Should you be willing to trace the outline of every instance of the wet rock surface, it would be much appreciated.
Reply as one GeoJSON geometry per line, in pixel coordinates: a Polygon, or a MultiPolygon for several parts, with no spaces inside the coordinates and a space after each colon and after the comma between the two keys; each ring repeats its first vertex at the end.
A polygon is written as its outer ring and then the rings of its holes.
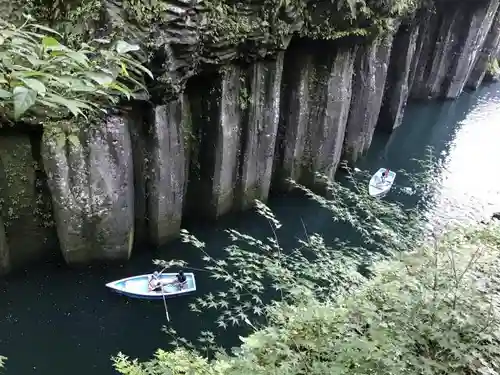
{"type": "Polygon", "coordinates": [[[417,48],[417,39],[419,31],[419,25],[415,21],[414,23],[401,25],[394,39],[387,76],[383,101],[376,128],[387,132],[391,132],[401,124],[403,117],[409,94],[410,74],[415,55],[417,48]]]}
{"type": "Polygon", "coordinates": [[[184,146],[185,129],[189,118],[183,109],[183,102],[182,97],[165,105],[155,107],[151,110],[148,149],[149,163],[147,169],[148,216],[149,222],[150,239],[154,245],[160,245],[177,236],[181,225],[184,198],[184,188],[186,177],[186,154],[184,146]]]}
{"type": "Polygon", "coordinates": [[[53,218],[62,253],[68,263],[86,263],[96,260],[128,259],[133,245],[161,245],[178,235],[183,217],[213,219],[231,211],[249,208],[254,199],[267,200],[270,183],[276,189],[289,188],[285,182],[288,177],[320,192],[324,186],[317,173],[333,178],[342,157],[353,163],[369,148],[375,129],[391,133],[401,122],[408,99],[454,98],[462,92],[465,85],[474,88],[491,76],[491,58],[498,54],[500,43],[500,0],[435,0],[403,20],[391,19],[386,9],[371,8],[377,15],[353,34],[353,26],[337,16],[348,8],[332,9],[332,2],[312,1],[299,10],[296,4],[275,4],[250,1],[237,7],[223,2],[217,9],[197,0],[145,3],[142,13],[130,8],[130,3],[113,0],[103,2],[103,21],[111,28],[101,30],[129,36],[133,42],[147,42],[150,66],[157,79],[149,86],[152,97],[150,102],[123,103],[128,113],[110,116],[100,124],[64,124],[75,133],[66,136],[57,126],[45,129],[41,149],[46,177],[37,166],[33,140],[26,137],[0,138],[0,196],[3,200],[0,218],[0,271],[44,253],[41,245],[55,230],[30,217],[39,181],[48,185],[49,194],[41,192],[41,210],[49,223],[53,218]],[[370,23],[382,17],[391,23],[384,34],[375,35],[370,23]],[[9,185],[15,163],[22,178],[15,178],[15,189],[9,185]],[[13,150],[21,150],[22,156],[13,164],[9,159],[13,150]],[[22,196],[21,208],[15,206],[17,194],[22,196]],[[21,214],[12,220],[12,211],[21,214]],[[18,237],[17,232],[31,234],[18,237]]]}
{"type": "Polygon", "coordinates": [[[232,65],[223,68],[221,72],[201,79],[193,83],[192,91],[188,92],[193,115],[193,121],[192,132],[198,143],[196,153],[191,155],[190,174],[187,192],[188,205],[186,210],[194,217],[204,217],[215,218],[232,210],[235,201],[238,178],[239,157],[241,150],[241,104],[240,99],[241,79],[241,69],[237,66],[232,65]]]}
{"type": "Polygon", "coordinates": [[[476,58],[482,47],[492,24],[500,2],[499,0],[488,0],[485,4],[478,6],[473,10],[469,20],[462,26],[467,32],[464,40],[459,39],[459,53],[455,52],[457,56],[454,64],[454,68],[448,73],[447,82],[445,82],[444,93],[444,98],[455,98],[460,95],[473,69],[476,58]]]}
{"type": "Polygon", "coordinates": [[[282,185],[285,179],[290,178],[311,187],[317,184],[316,172],[332,177],[340,160],[351,95],[351,85],[355,48],[318,43],[313,46],[299,45],[293,51],[296,57],[292,63],[286,65],[283,79],[281,120],[275,165],[277,177],[275,185],[282,185]]]}
{"type": "Polygon", "coordinates": [[[425,27],[419,37],[422,48],[413,83],[411,95],[414,99],[444,98],[456,98],[462,91],[472,71],[477,55],[481,49],[492,24],[498,5],[498,0],[489,0],[477,2],[455,2],[452,9],[449,2],[437,1],[435,10],[429,7],[427,14],[422,17],[421,22],[425,27]]]}
{"type": "Polygon", "coordinates": [[[392,46],[393,35],[389,34],[378,38],[370,44],[361,46],[357,52],[354,68],[354,76],[352,86],[352,96],[344,144],[344,158],[351,162],[355,162],[368,148],[371,142],[381,107],[392,46]]]}
{"type": "Polygon", "coordinates": [[[37,173],[38,164],[33,156],[30,136],[25,134],[13,134],[11,135],[0,135],[0,203],[5,245],[3,249],[10,249],[10,254],[5,256],[8,266],[16,267],[32,260],[40,259],[54,252],[54,236],[50,209],[44,204],[47,197],[43,196],[37,173]]]}
{"type": "Polygon", "coordinates": [[[111,116],[101,123],[83,130],[79,134],[67,137],[59,131],[45,132],[42,143],[42,153],[45,170],[47,174],[49,188],[52,194],[55,220],[62,253],[68,263],[84,263],[94,260],[117,260],[129,258],[133,242],[134,230],[134,194],[131,147],[127,124],[120,116],[111,116]]]}
{"type": "Polygon", "coordinates": [[[279,53],[275,61],[258,62],[253,64],[248,70],[246,79],[248,91],[248,97],[244,98],[246,107],[245,122],[242,128],[242,145],[239,181],[239,189],[237,199],[241,208],[246,209],[253,205],[255,199],[266,201],[269,193],[277,132],[278,128],[280,108],[280,87],[282,75],[284,53],[279,53]]]}
{"type": "Polygon", "coordinates": [[[0,275],[6,274],[10,269],[10,254],[6,236],[4,228],[4,224],[2,219],[0,217],[0,275]]]}
{"type": "Polygon", "coordinates": [[[500,48],[500,6],[493,21],[483,46],[476,58],[474,67],[466,84],[468,88],[477,89],[482,82],[488,69],[488,66],[492,58],[494,58],[497,52],[500,48]]]}

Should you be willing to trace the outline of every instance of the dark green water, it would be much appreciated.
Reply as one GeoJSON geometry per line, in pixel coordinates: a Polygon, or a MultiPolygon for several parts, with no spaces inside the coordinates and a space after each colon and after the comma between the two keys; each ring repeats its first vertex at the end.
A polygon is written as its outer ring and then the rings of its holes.
{"type": "MultiPolygon", "coordinates": [[[[165,347],[170,340],[160,329],[166,322],[162,303],[131,300],[113,294],[104,287],[105,282],[131,275],[150,271],[152,258],[182,258],[196,267],[201,267],[200,256],[196,250],[177,242],[153,253],[148,252],[136,253],[131,262],[122,267],[97,267],[81,270],[71,270],[60,264],[46,264],[31,268],[0,281],[0,354],[9,357],[5,374],[28,375],[32,374],[55,375],[112,375],[110,356],[121,350],[131,356],[146,358],[158,347],[165,347]]],[[[491,85],[471,94],[464,94],[457,100],[452,102],[410,105],[406,112],[404,124],[390,136],[376,136],[367,157],[359,163],[358,168],[374,170],[381,166],[418,172],[419,166],[410,159],[423,157],[427,146],[433,146],[435,154],[443,161],[443,168],[432,177],[442,182],[436,193],[435,202],[429,209],[429,218],[441,222],[454,218],[486,215],[500,209],[500,178],[496,173],[500,152],[497,141],[500,137],[500,85],[491,85]]],[[[333,228],[330,214],[305,198],[294,196],[272,198],[269,205],[283,224],[280,241],[284,248],[292,248],[304,234],[304,224],[308,231],[322,233],[327,241],[340,236],[333,228]]],[[[261,238],[269,234],[269,226],[264,220],[251,212],[224,218],[215,224],[193,229],[193,233],[206,243],[208,252],[216,255],[228,242],[223,229],[233,227],[261,238]]],[[[201,329],[213,328],[212,320],[194,315],[188,308],[189,298],[169,300],[170,323],[182,335],[194,339],[201,329]]],[[[199,294],[213,289],[213,282],[203,273],[197,273],[199,294]]],[[[401,199],[408,207],[416,203],[417,196],[399,195],[391,198],[401,199]]],[[[228,336],[226,344],[236,344],[234,338],[228,336]]],[[[398,178],[397,183],[404,186],[404,178],[398,178]]]]}

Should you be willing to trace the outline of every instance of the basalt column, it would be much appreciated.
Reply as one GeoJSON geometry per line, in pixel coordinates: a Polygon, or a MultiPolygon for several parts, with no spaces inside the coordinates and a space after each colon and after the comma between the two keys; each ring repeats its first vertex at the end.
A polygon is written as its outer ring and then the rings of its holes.
{"type": "Polygon", "coordinates": [[[422,40],[423,44],[421,56],[416,72],[411,93],[411,97],[418,99],[427,99],[440,97],[447,98],[456,98],[461,92],[473,68],[476,55],[483,45],[499,4],[499,0],[489,0],[480,2],[436,2],[436,10],[428,9],[431,14],[425,29],[427,36],[422,40]]]}
{"type": "Polygon", "coordinates": [[[7,242],[4,225],[3,221],[0,216],[0,275],[4,274],[8,272],[10,268],[10,263],[9,248],[7,242]]]}
{"type": "Polygon", "coordinates": [[[449,81],[445,87],[444,97],[453,99],[458,97],[461,93],[470,75],[476,61],[476,57],[480,51],[484,43],[493,21],[497,10],[499,6],[499,0],[489,0],[477,6],[472,12],[471,17],[462,27],[468,31],[464,40],[460,45],[460,51],[454,67],[451,71],[449,81]]]}
{"type": "Polygon", "coordinates": [[[187,162],[185,143],[186,134],[191,126],[187,100],[181,95],[178,99],[162,105],[146,106],[133,110],[129,118],[134,154],[134,171],[136,191],[135,205],[136,209],[136,232],[142,239],[141,243],[148,242],[157,246],[164,244],[178,235],[181,223],[184,200],[184,188],[187,178],[186,168],[187,162]]]}
{"type": "Polygon", "coordinates": [[[29,261],[38,260],[54,253],[57,244],[50,207],[50,197],[42,189],[43,182],[39,175],[40,169],[39,161],[34,154],[32,144],[40,141],[39,134],[16,133],[14,129],[9,133],[0,135],[0,216],[3,224],[0,228],[4,235],[0,234],[0,245],[3,249],[4,255],[0,255],[0,269],[3,262],[7,262],[8,266],[14,268],[25,264],[29,261]],[[12,252],[8,256],[5,252],[7,248],[12,252]]]}
{"type": "Polygon", "coordinates": [[[185,169],[186,163],[184,143],[184,129],[187,125],[184,121],[190,120],[184,116],[182,97],[165,105],[154,107],[150,116],[149,147],[150,161],[148,167],[148,179],[147,183],[148,201],[148,213],[150,236],[151,241],[157,245],[163,244],[173,237],[178,235],[181,223],[183,206],[184,188],[186,173],[185,169]]]}
{"type": "Polygon", "coordinates": [[[220,72],[192,79],[188,84],[188,93],[193,115],[191,135],[195,140],[191,153],[186,212],[193,217],[199,217],[216,218],[232,209],[235,198],[238,178],[238,163],[240,152],[241,128],[241,108],[244,98],[240,98],[241,76],[241,69],[237,66],[231,65],[221,68],[220,72]]]}
{"type": "Polygon", "coordinates": [[[415,21],[414,23],[401,25],[396,35],[393,43],[390,62],[387,75],[384,97],[377,124],[377,129],[387,132],[391,132],[401,124],[405,108],[408,100],[410,72],[415,55],[417,44],[417,40],[419,29],[418,25],[415,21]]]}
{"type": "Polygon", "coordinates": [[[99,124],[85,124],[79,131],[68,136],[58,129],[62,128],[73,129],[75,124],[60,124],[44,133],[42,144],[42,157],[52,197],[57,231],[62,252],[68,263],[85,263],[95,260],[109,260],[128,259],[131,253],[134,231],[134,193],[131,145],[127,122],[121,117],[113,115],[108,117],[99,124]]]}
{"type": "Polygon", "coordinates": [[[280,102],[280,88],[283,66],[283,52],[278,54],[276,61],[257,62],[251,65],[248,71],[247,80],[247,85],[240,87],[240,97],[241,103],[246,110],[245,121],[242,131],[242,147],[240,168],[239,189],[237,200],[241,208],[245,209],[252,205],[255,199],[266,201],[268,196],[271,181],[275,144],[279,120],[280,102]]]}
{"type": "Polygon", "coordinates": [[[497,12],[484,44],[476,59],[475,65],[471,73],[467,82],[467,87],[474,89],[477,89],[482,82],[488,68],[488,65],[492,57],[494,57],[500,46],[500,7],[497,12]]]}
{"type": "Polygon", "coordinates": [[[321,189],[322,185],[315,173],[321,173],[332,179],[340,160],[351,96],[351,90],[354,54],[354,48],[326,43],[313,43],[303,44],[299,42],[287,51],[282,88],[282,101],[279,131],[279,141],[276,148],[275,177],[274,187],[281,189],[286,188],[285,179],[290,178],[309,187],[321,189]]]}
{"type": "Polygon", "coordinates": [[[344,155],[345,159],[351,162],[355,162],[370,146],[380,110],[384,91],[393,38],[393,34],[387,34],[379,37],[369,44],[360,46],[357,53],[354,70],[354,74],[352,90],[352,96],[344,144],[344,155]]]}

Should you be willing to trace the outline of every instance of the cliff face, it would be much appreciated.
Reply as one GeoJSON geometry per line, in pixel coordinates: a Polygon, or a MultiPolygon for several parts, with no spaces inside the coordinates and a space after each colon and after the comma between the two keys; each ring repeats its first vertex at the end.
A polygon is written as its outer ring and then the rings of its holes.
{"type": "MultiPolygon", "coordinates": [[[[383,33],[367,34],[361,31],[343,38],[339,29],[334,40],[311,40],[312,35],[295,36],[290,42],[290,34],[312,19],[300,19],[292,4],[284,10],[280,28],[269,22],[256,27],[252,23],[253,8],[247,9],[242,24],[249,23],[244,46],[234,34],[203,34],[203,20],[196,3],[185,0],[166,5],[169,16],[150,36],[159,43],[154,58],[158,80],[152,90],[155,99],[150,103],[135,102],[97,124],[86,124],[70,136],[62,134],[59,128],[45,129],[44,135],[0,132],[0,269],[4,271],[51,252],[47,250],[59,247],[68,263],[73,264],[99,260],[129,259],[134,243],[163,244],[178,234],[183,216],[215,218],[228,212],[248,208],[254,199],[266,200],[271,187],[278,189],[286,188],[286,178],[292,178],[312,188],[322,188],[314,176],[317,171],[332,178],[342,158],[353,162],[366,151],[376,130],[389,132],[400,125],[408,99],[456,98],[465,86],[476,89],[483,79],[491,57],[497,55],[500,42],[499,0],[469,1],[436,1],[434,7],[428,4],[410,17],[392,20],[383,33]]],[[[107,3],[106,14],[112,26],[114,17],[124,9],[117,3],[107,3]]],[[[318,6],[312,15],[325,15],[325,10],[318,6]]],[[[137,27],[134,35],[149,32],[137,27]]]]}

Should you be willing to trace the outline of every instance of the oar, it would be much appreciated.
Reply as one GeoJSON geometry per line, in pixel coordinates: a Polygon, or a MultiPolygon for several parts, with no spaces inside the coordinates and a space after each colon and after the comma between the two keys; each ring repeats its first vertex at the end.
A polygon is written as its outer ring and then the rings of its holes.
{"type": "Polygon", "coordinates": [[[162,294],[164,305],[167,321],[170,321],[169,315],[167,307],[166,300],[163,288],[163,284],[162,286],[162,294]]]}
{"type": "MultiPolygon", "coordinates": [[[[164,292],[164,285],[161,281],[161,279],[160,278],[161,288],[162,296],[164,304],[165,311],[166,315],[167,321],[170,321],[168,310],[166,302],[166,300],[164,292]]],[[[169,267],[164,267],[159,273],[160,276],[164,270],[169,267]]]]}

